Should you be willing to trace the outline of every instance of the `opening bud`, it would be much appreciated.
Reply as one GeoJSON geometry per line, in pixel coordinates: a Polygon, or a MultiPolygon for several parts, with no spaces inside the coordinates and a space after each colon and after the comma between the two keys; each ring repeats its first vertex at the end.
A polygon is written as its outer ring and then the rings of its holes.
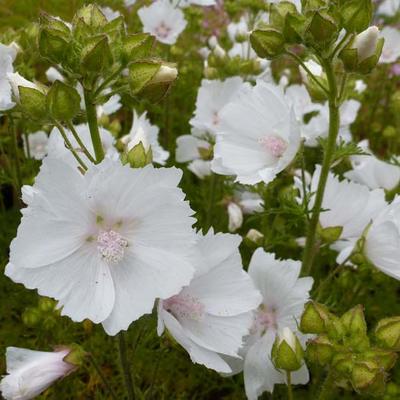
{"type": "Polygon", "coordinates": [[[400,317],[390,317],[392,318],[387,318],[380,320],[375,330],[375,336],[382,347],[392,350],[396,351],[400,351],[400,317]]]}
{"type": "Polygon", "coordinates": [[[286,371],[296,371],[301,368],[304,358],[304,352],[300,343],[298,339],[290,329],[286,327],[278,335],[274,343],[272,350],[272,359],[274,364],[278,369],[282,369],[286,371]]]}

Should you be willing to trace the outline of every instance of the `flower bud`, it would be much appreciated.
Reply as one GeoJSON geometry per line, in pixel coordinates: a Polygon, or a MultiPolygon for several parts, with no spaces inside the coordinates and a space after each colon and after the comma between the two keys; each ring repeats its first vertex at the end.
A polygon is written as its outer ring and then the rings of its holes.
{"type": "Polygon", "coordinates": [[[68,50],[68,43],[63,34],[61,34],[57,31],[52,31],[46,28],[40,29],[38,40],[38,44],[40,55],[48,60],[53,63],[58,64],[63,61],[68,50]]]}
{"type": "Polygon", "coordinates": [[[343,227],[342,226],[338,226],[323,228],[320,226],[318,226],[318,233],[321,238],[324,242],[330,244],[336,242],[340,237],[343,231],[343,227]]]}
{"type": "Polygon", "coordinates": [[[62,82],[57,80],[52,86],[47,95],[47,105],[49,112],[50,116],[54,119],[58,121],[70,121],[79,113],[80,109],[80,105],[81,99],[79,94],[76,89],[62,82]]]}
{"type": "Polygon", "coordinates": [[[145,147],[141,141],[130,149],[126,155],[126,162],[129,163],[132,168],[142,168],[151,163],[153,159],[152,154],[152,150],[150,146],[146,152],[145,147]]]}
{"type": "Polygon", "coordinates": [[[303,361],[304,357],[304,353],[301,345],[298,339],[289,328],[285,327],[281,333],[279,333],[274,343],[272,350],[272,359],[274,364],[276,368],[291,372],[296,371],[301,368],[303,361]]]}
{"type": "Polygon", "coordinates": [[[284,25],[286,16],[289,15],[298,14],[296,6],[292,3],[288,1],[281,1],[275,4],[271,4],[270,8],[269,17],[269,21],[272,27],[279,30],[282,30],[284,25]]]}
{"type": "Polygon", "coordinates": [[[346,377],[350,376],[354,366],[354,358],[352,354],[352,353],[345,352],[335,353],[334,355],[331,362],[332,369],[339,375],[346,377]]]}
{"type": "Polygon", "coordinates": [[[305,38],[307,43],[311,46],[318,49],[325,49],[332,43],[337,39],[339,33],[337,21],[329,14],[321,11],[315,11],[309,21],[308,25],[305,31],[305,38]]]}
{"type": "Polygon", "coordinates": [[[362,356],[364,359],[368,360],[372,360],[376,362],[381,368],[385,369],[385,371],[388,371],[393,368],[397,360],[397,355],[395,352],[386,350],[378,349],[370,349],[372,350],[363,351],[362,356]]]}
{"type": "Polygon", "coordinates": [[[363,31],[368,28],[372,18],[372,4],[371,0],[347,0],[343,2],[340,8],[340,13],[343,27],[349,32],[353,33],[354,32],[358,33],[363,31]]]}
{"type": "Polygon", "coordinates": [[[106,35],[99,35],[90,38],[87,43],[82,50],[81,57],[81,64],[83,71],[90,72],[99,73],[110,68],[113,62],[113,58],[110,47],[108,39],[106,35]]]}
{"type": "Polygon", "coordinates": [[[243,214],[242,210],[240,206],[234,202],[230,202],[227,209],[228,213],[229,221],[229,226],[228,228],[230,232],[234,232],[236,231],[242,226],[243,222],[243,214]]]}
{"type": "Polygon", "coordinates": [[[383,394],[385,389],[385,383],[386,375],[383,369],[378,366],[375,362],[371,361],[365,361],[361,362],[356,362],[352,370],[351,378],[351,382],[355,390],[360,393],[367,394],[375,395],[375,396],[383,394]]]}
{"type": "Polygon", "coordinates": [[[264,29],[258,29],[253,31],[250,36],[250,41],[253,48],[259,57],[264,58],[271,59],[276,57],[280,55],[284,52],[285,48],[285,39],[282,33],[272,28],[268,28],[264,29]]]}
{"type": "Polygon", "coordinates": [[[39,309],[43,312],[50,312],[54,311],[56,307],[56,303],[53,299],[45,297],[41,297],[39,300],[39,304],[38,305],[39,309]]]}
{"type": "Polygon", "coordinates": [[[38,324],[41,320],[41,315],[40,311],[36,308],[31,308],[31,307],[26,309],[22,315],[22,320],[25,325],[29,327],[32,327],[38,324]]]}
{"type": "Polygon", "coordinates": [[[168,84],[176,80],[176,79],[178,75],[178,70],[174,67],[166,65],[161,65],[161,66],[157,72],[150,81],[149,84],[168,83],[168,84]]]}
{"type": "Polygon", "coordinates": [[[379,30],[376,26],[372,26],[359,34],[341,51],[340,56],[346,69],[348,72],[369,73],[377,65],[383,49],[384,39],[379,37],[379,30]]]}
{"type": "Polygon", "coordinates": [[[350,347],[355,350],[360,351],[364,351],[369,348],[369,339],[367,333],[367,327],[364,315],[363,307],[362,305],[358,305],[345,313],[340,320],[345,331],[344,340],[344,344],[350,347]]]}
{"type": "Polygon", "coordinates": [[[247,240],[257,245],[258,246],[262,246],[262,245],[264,241],[264,236],[262,233],[255,229],[250,229],[247,234],[246,237],[247,240]]]}
{"type": "Polygon", "coordinates": [[[383,347],[392,350],[396,351],[400,351],[400,317],[390,317],[392,318],[387,318],[380,320],[375,330],[375,336],[377,339],[379,344],[383,347]]]}
{"type": "Polygon", "coordinates": [[[335,350],[333,345],[330,341],[328,337],[323,335],[318,337],[315,339],[308,342],[306,351],[306,355],[307,359],[314,363],[324,366],[330,363],[335,353],[335,350]]]}
{"type": "Polygon", "coordinates": [[[108,23],[107,19],[104,15],[101,10],[97,5],[93,4],[88,4],[90,5],[85,6],[78,10],[74,17],[74,21],[81,19],[86,25],[95,30],[104,26],[108,23]]]}
{"type": "Polygon", "coordinates": [[[143,59],[149,56],[155,41],[154,37],[148,34],[144,33],[140,33],[136,34],[128,35],[123,39],[122,50],[122,57],[124,63],[128,63],[136,60],[143,59]]]}
{"type": "Polygon", "coordinates": [[[309,333],[318,334],[326,333],[326,323],[331,315],[328,310],[324,305],[311,301],[306,304],[305,309],[302,315],[300,323],[300,328],[301,332],[305,333],[309,333]]]}

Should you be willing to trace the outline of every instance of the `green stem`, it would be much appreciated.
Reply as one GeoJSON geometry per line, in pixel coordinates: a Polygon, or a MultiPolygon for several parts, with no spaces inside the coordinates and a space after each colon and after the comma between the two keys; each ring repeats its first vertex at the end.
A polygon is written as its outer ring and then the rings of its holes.
{"type": "Polygon", "coordinates": [[[92,163],[96,163],[95,159],[93,157],[88,150],[80,138],[79,135],[71,122],[68,122],[67,125],[68,128],[71,132],[81,149],[86,156],[92,163]]]}
{"type": "Polygon", "coordinates": [[[104,158],[104,152],[99,131],[97,118],[96,107],[93,101],[92,93],[88,90],[84,88],[84,97],[86,109],[87,118],[94,150],[96,159],[96,163],[100,163],[104,158]]]}
{"type": "Polygon", "coordinates": [[[101,369],[92,355],[90,353],[89,357],[90,361],[100,378],[103,384],[107,389],[110,395],[113,400],[117,400],[118,398],[116,394],[104,375],[101,369]]]}
{"type": "Polygon", "coordinates": [[[330,60],[325,60],[324,66],[329,86],[329,133],[323,161],[317,190],[312,214],[309,226],[305,249],[303,258],[302,271],[304,275],[310,275],[312,269],[313,261],[319,246],[316,246],[317,233],[317,229],[326,185],[336,145],[337,137],[339,132],[340,122],[339,108],[337,102],[338,93],[336,79],[333,69],[332,64],[330,60]]]}
{"type": "Polygon", "coordinates": [[[62,125],[55,121],[54,120],[54,124],[58,129],[62,136],[67,147],[71,152],[75,158],[76,160],[83,169],[85,171],[88,169],[86,165],[80,157],[72,145],[66,134],[66,133],[62,125]]]}
{"type": "Polygon", "coordinates": [[[119,351],[121,366],[124,376],[125,384],[128,396],[128,400],[134,400],[135,396],[134,387],[130,367],[127,356],[127,351],[125,337],[123,332],[118,333],[118,339],[119,351]]]}
{"type": "Polygon", "coordinates": [[[210,178],[209,199],[207,210],[206,227],[207,231],[211,228],[213,219],[213,211],[215,199],[217,182],[217,178],[216,174],[213,173],[210,178]]]}
{"type": "Polygon", "coordinates": [[[17,130],[12,117],[10,115],[9,121],[10,127],[12,131],[13,142],[14,158],[15,166],[16,186],[16,193],[19,194],[21,190],[22,184],[22,179],[20,161],[19,155],[18,138],[17,130]]]}
{"type": "Polygon", "coordinates": [[[293,394],[291,379],[291,373],[290,371],[286,371],[287,381],[288,396],[288,400],[292,400],[294,399],[293,394]]]}

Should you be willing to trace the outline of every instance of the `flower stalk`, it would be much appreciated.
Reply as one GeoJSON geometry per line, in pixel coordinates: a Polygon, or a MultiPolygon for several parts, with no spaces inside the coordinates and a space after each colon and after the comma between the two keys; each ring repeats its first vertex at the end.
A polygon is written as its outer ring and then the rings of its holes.
{"type": "Polygon", "coordinates": [[[288,400],[292,400],[294,399],[293,394],[293,392],[291,380],[291,373],[290,371],[286,371],[287,381],[288,396],[288,400]]]}
{"type": "Polygon", "coordinates": [[[126,388],[128,396],[128,400],[135,400],[135,394],[133,382],[130,367],[127,356],[127,350],[125,338],[124,333],[120,332],[118,335],[118,343],[120,359],[121,366],[123,373],[126,388]]]}

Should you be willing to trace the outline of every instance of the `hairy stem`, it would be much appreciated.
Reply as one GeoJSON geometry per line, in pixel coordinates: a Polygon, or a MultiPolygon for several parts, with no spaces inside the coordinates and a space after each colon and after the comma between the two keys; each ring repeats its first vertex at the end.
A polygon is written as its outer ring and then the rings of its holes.
{"type": "Polygon", "coordinates": [[[123,332],[118,333],[118,341],[119,351],[121,366],[123,372],[125,384],[128,396],[128,400],[135,400],[135,394],[133,382],[130,367],[127,356],[127,351],[125,337],[123,332]]]}
{"type": "Polygon", "coordinates": [[[310,222],[308,229],[306,244],[303,257],[302,272],[305,275],[310,275],[312,270],[313,262],[315,256],[318,251],[318,246],[316,246],[317,234],[317,229],[326,185],[336,145],[337,138],[339,131],[340,121],[339,108],[337,102],[338,92],[336,78],[330,60],[326,60],[323,65],[326,73],[329,86],[329,133],[320,175],[314,205],[310,222]]]}
{"type": "Polygon", "coordinates": [[[93,97],[91,92],[84,88],[84,95],[86,110],[87,118],[91,136],[92,141],[96,159],[96,163],[100,163],[104,158],[104,152],[99,131],[96,111],[96,107],[93,101],[93,97]]]}

